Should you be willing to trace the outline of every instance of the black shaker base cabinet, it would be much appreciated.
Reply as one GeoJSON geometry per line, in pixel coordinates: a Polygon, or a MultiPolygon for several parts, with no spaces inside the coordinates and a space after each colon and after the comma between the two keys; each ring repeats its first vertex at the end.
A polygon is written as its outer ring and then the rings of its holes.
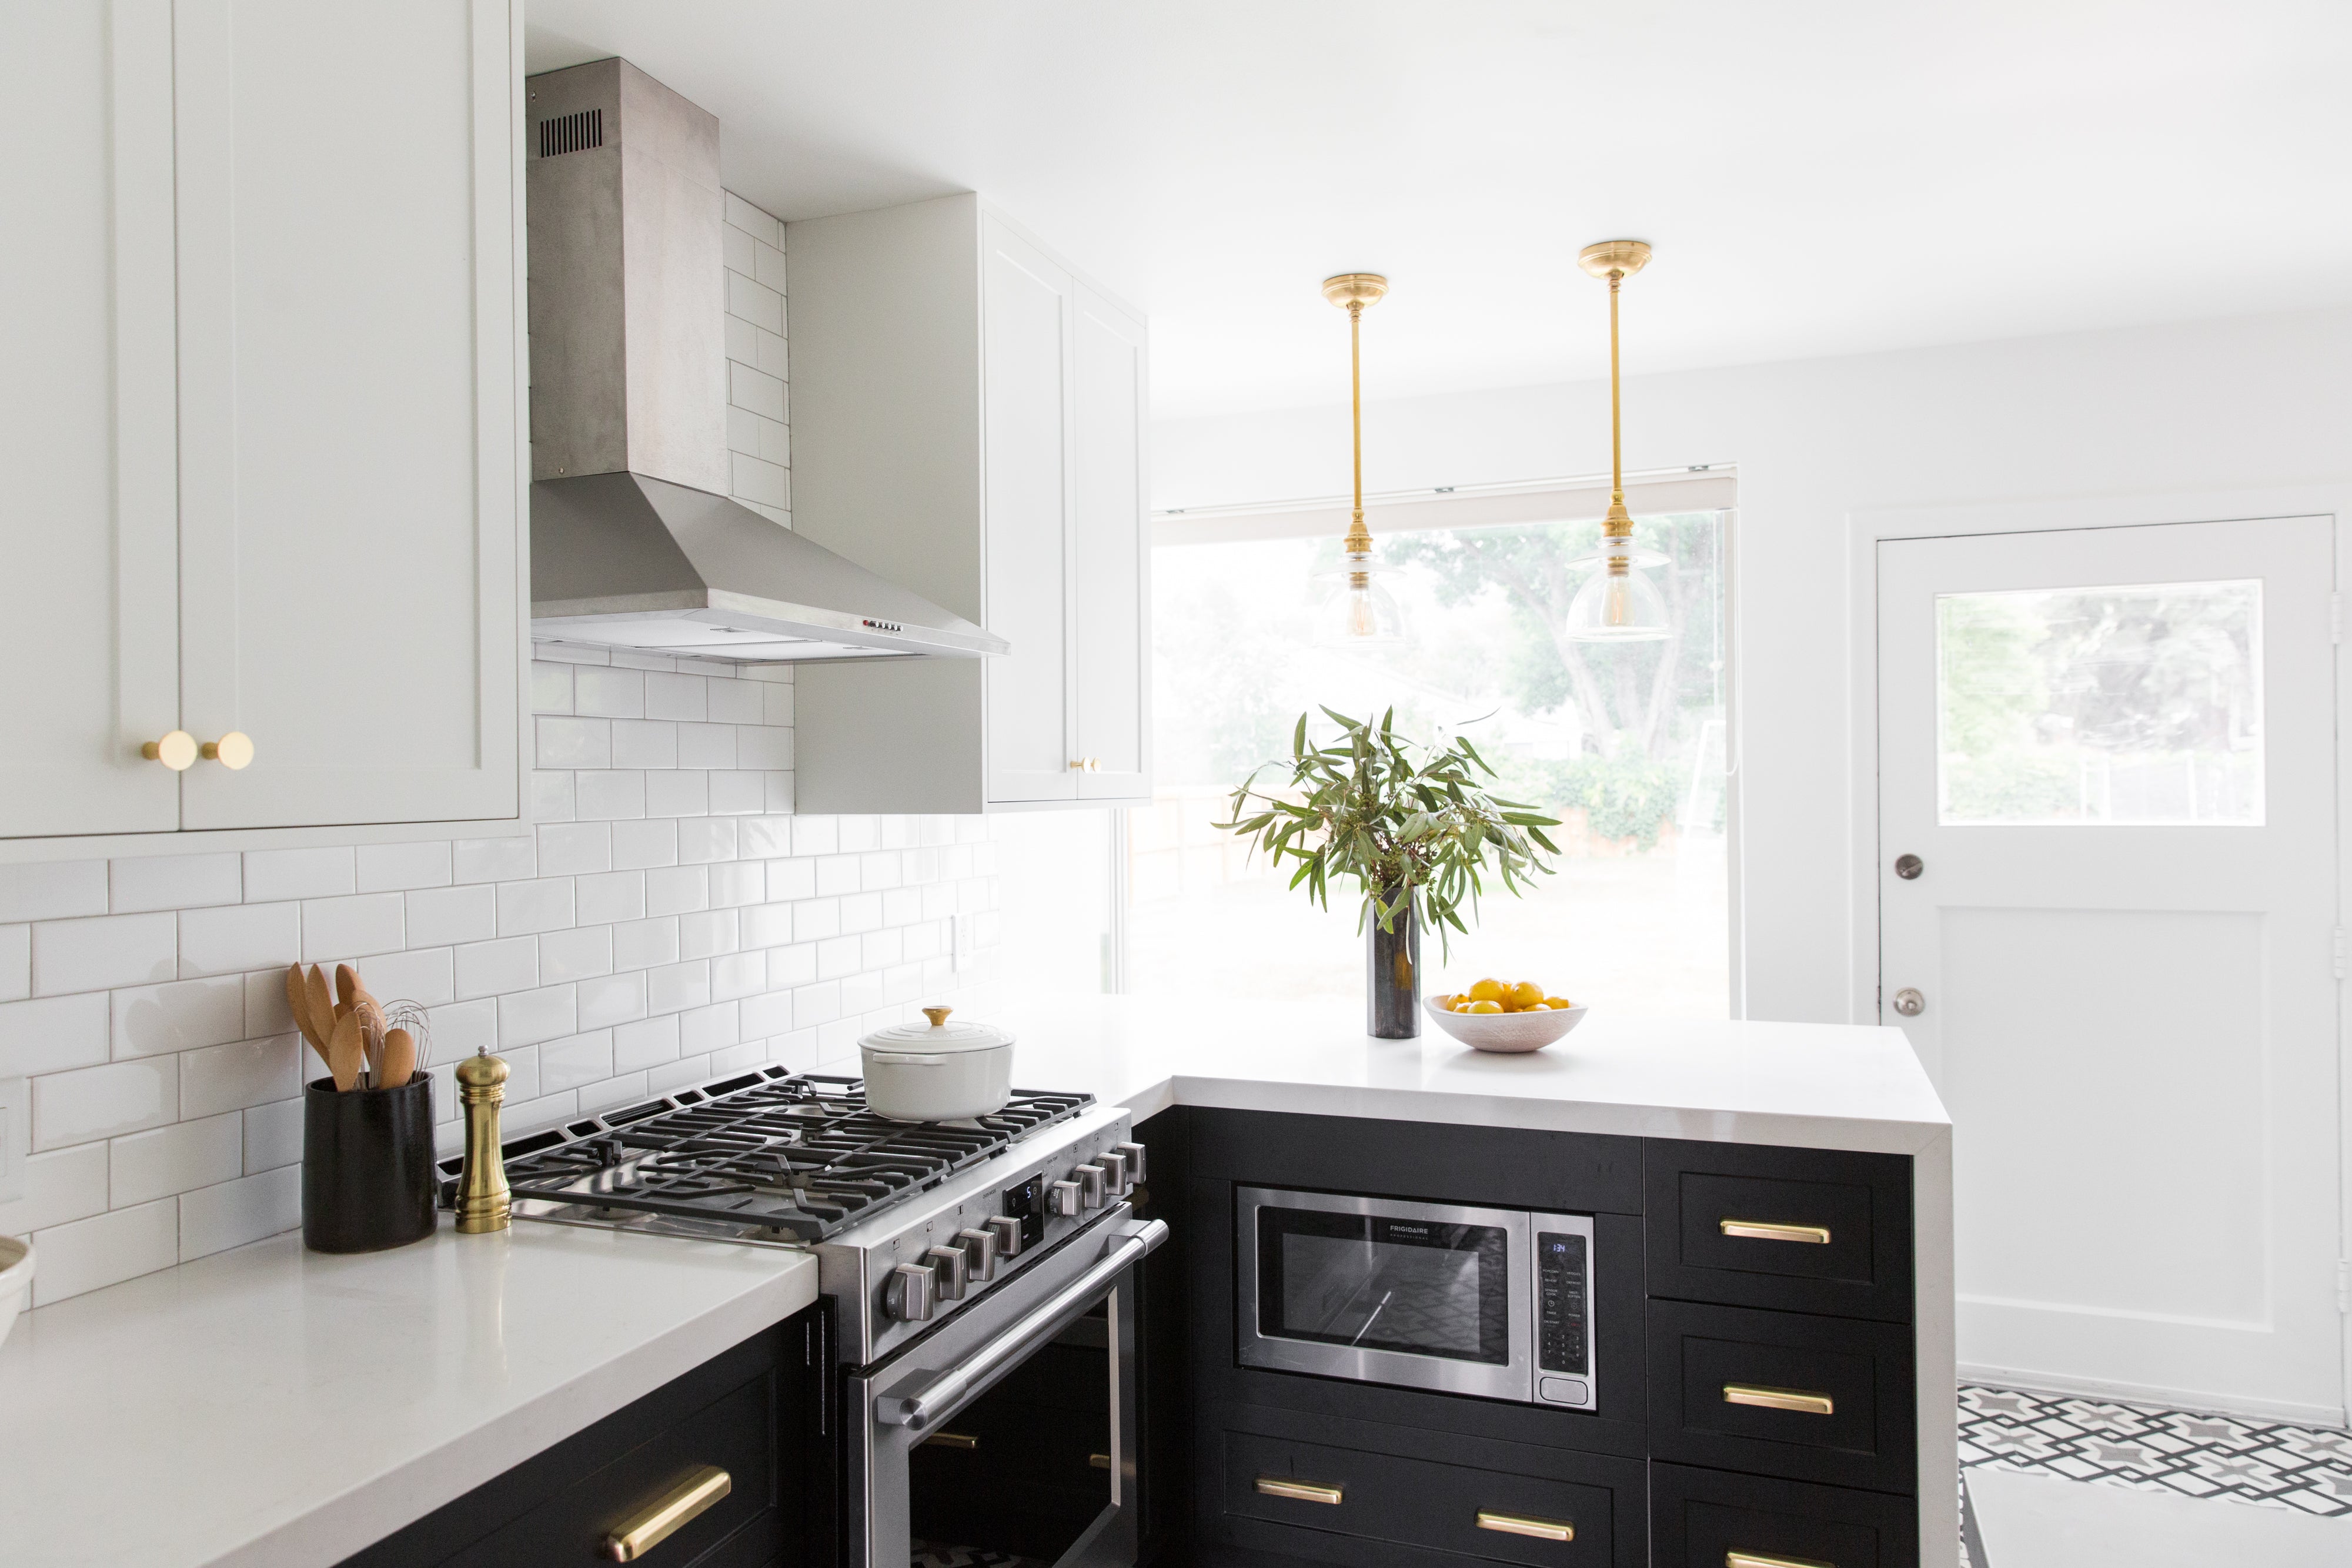
{"type": "Polygon", "coordinates": [[[1147,1205],[1175,1231],[1149,1291],[1144,1456],[1152,1495],[1144,1562],[1167,1568],[1286,1568],[1306,1563],[1426,1568],[1484,1563],[1569,1568],[1719,1568],[1745,1558],[1862,1568],[1918,1568],[1911,1168],[1904,1156],[1174,1107],[1137,1128],[1152,1159],[1147,1205]],[[1241,1365],[1237,1271],[1234,1189],[1245,1186],[1594,1217],[1592,1307],[1598,1343],[1598,1408],[1587,1412],[1241,1365]]]}
{"type": "Polygon", "coordinates": [[[831,1568],[834,1548],[823,1523],[831,1514],[824,1479],[829,1472],[817,1431],[823,1385],[819,1309],[813,1309],[761,1333],[345,1561],[344,1568],[567,1568],[612,1561],[605,1542],[686,1478],[709,1466],[727,1471],[730,1490],[656,1548],[648,1561],[678,1568],[831,1568]]]}

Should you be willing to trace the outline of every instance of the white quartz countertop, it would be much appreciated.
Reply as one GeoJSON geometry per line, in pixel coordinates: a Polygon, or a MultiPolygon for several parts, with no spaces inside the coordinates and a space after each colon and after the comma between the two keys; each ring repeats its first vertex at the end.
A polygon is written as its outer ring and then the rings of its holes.
{"type": "MultiPolygon", "coordinates": [[[[0,1352],[0,1560],[52,1568],[331,1564],[810,1303],[816,1294],[815,1261],[803,1253],[524,1223],[501,1236],[457,1238],[445,1219],[436,1238],[411,1248],[350,1258],[309,1253],[292,1233],[26,1313],[0,1352]]],[[[1355,1009],[1314,1000],[1249,1008],[1126,997],[1036,998],[995,1019],[1016,1031],[1014,1082],[1024,1088],[1087,1091],[1142,1118],[1172,1104],[1915,1154],[1947,1143],[1948,1117],[1898,1030],[1846,1026],[1641,1020],[1596,1012],[1553,1048],[1526,1056],[1482,1055],[1435,1030],[1406,1042],[1367,1039],[1355,1009]]]]}
{"type": "Polygon", "coordinates": [[[1949,1119],[1900,1030],[1870,1026],[1632,1019],[1595,1009],[1571,1033],[1544,1051],[1517,1056],[1478,1052],[1457,1042],[1425,1018],[1421,1039],[1380,1041],[1362,1034],[1360,1004],[1338,1007],[1320,999],[1239,1008],[1228,1003],[1108,996],[1034,998],[991,1019],[1015,1032],[1013,1082],[1023,1088],[1087,1091],[1143,1118],[1171,1104],[1913,1154],[1949,1135],[1949,1119]]]}
{"type": "Polygon", "coordinates": [[[26,1313],[0,1350],[0,1562],[26,1567],[332,1564],[814,1301],[817,1265],[806,1253],[530,1224],[492,1236],[458,1237],[446,1216],[435,1239],[389,1252],[340,1257],[308,1252],[293,1232],[26,1313]]]}

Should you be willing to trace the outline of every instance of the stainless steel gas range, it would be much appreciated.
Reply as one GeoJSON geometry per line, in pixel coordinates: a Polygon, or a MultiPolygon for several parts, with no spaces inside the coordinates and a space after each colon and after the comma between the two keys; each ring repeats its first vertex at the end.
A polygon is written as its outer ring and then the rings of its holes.
{"type": "Polygon", "coordinates": [[[1137,1546],[1135,1264],[1166,1238],[1165,1223],[1135,1219],[1126,1197],[1146,1168],[1126,1110],[1097,1106],[1088,1095],[1018,1091],[1001,1113],[969,1123],[895,1124],[867,1111],[856,1080],[797,1074],[772,1066],[512,1139],[503,1146],[517,1218],[813,1251],[831,1314],[844,1419],[837,1424],[846,1561],[862,1568],[902,1568],[920,1545],[984,1549],[1068,1568],[1126,1568],[1137,1546]]]}

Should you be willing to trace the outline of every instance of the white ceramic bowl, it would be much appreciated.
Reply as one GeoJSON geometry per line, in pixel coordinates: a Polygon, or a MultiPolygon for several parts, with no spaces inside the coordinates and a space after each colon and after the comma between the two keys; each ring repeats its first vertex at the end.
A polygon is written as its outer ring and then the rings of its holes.
{"type": "Polygon", "coordinates": [[[887,1119],[906,1122],[966,1120],[993,1113],[1009,1101],[1013,1036],[990,1025],[947,1022],[948,1008],[924,1009],[933,1020],[929,1027],[920,1024],[894,1026],[873,1032],[860,1040],[867,1107],[887,1119]]]}
{"type": "Polygon", "coordinates": [[[35,1266],[35,1255],[28,1242],[0,1237],[0,1343],[4,1343],[22,1307],[28,1303],[35,1266]]]}
{"type": "Polygon", "coordinates": [[[1443,1004],[1454,998],[1450,995],[1425,998],[1425,1009],[1446,1033],[1477,1050],[1503,1053],[1524,1053],[1544,1049],[1574,1029],[1590,1009],[1582,1003],[1566,1009],[1482,1014],[1465,1014],[1447,1011],[1443,1004]]]}

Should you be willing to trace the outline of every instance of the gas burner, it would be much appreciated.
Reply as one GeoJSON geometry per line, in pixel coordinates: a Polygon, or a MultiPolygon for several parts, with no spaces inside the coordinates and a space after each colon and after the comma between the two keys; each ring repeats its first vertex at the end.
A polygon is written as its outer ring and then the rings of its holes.
{"type": "MultiPolygon", "coordinates": [[[[551,1206],[548,1218],[567,1211],[608,1223],[634,1216],[687,1221],[743,1234],[802,1242],[817,1242],[1009,1148],[1017,1139],[1084,1111],[1093,1096],[1017,1091],[999,1113],[971,1121],[932,1124],[894,1123],[867,1109],[860,1081],[768,1068],[530,1134],[504,1145],[506,1173],[515,1202],[551,1206]]],[[[442,1161],[445,1204],[452,1201],[462,1160],[442,1161]]]]}

